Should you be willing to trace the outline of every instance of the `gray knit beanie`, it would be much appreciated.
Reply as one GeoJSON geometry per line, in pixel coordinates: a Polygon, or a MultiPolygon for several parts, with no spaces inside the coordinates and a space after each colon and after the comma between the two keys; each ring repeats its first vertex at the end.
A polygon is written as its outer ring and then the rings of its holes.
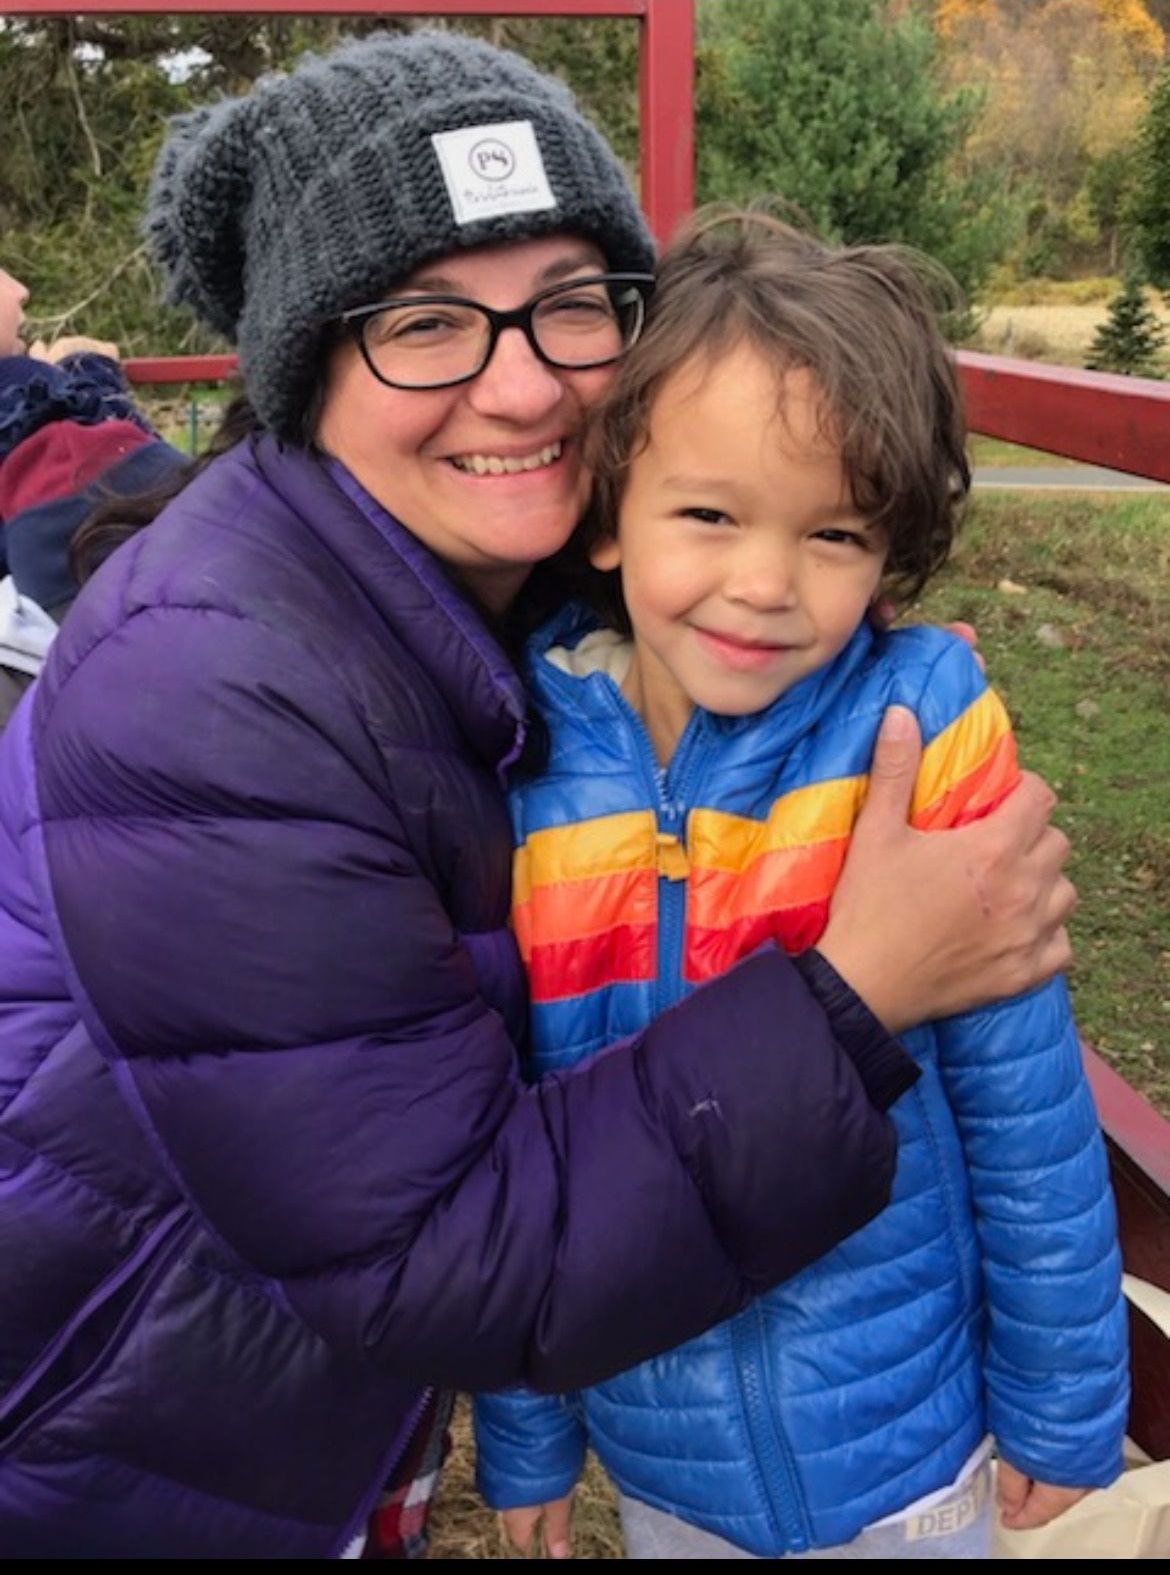
{"type": "Polygon", "coordinates": [[[381,34],[345,44],[325,58],[308,56],[287,76],[262,79],[248,95],[175,117],[155,167],[146,216],[147,240],[167,279],[167,298],[190,306],[203,322],[237,344],[248,393],[259,416],[276,435],[296,442],[317,376],[321,328],[346,309],[377,301],[423,262],[478,245],[566,232],[593,240],[613,270],[647,271],[653,267],[653,243],[620,164],[600,134],[580,113],[567,89],[514,54],[458,34],[430,31],[401,35],[381,34]]]}

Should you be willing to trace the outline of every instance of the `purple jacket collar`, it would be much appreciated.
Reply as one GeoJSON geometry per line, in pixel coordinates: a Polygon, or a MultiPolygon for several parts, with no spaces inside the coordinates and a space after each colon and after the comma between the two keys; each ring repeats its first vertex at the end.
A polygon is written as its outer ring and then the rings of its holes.
{"type": "Polygon", "coordinates": [[[350,564],[379,613],[438,684],[473,749],[503,777],[523,749],[526,702],[523,686],[509,659],[428,548],[379,504],[339,462],[281,445],[267,433],[251,442],[252,462],[272,489],[350,564]],[[360,521],[362,531],[355,540],[354,520],[360,521]]]}

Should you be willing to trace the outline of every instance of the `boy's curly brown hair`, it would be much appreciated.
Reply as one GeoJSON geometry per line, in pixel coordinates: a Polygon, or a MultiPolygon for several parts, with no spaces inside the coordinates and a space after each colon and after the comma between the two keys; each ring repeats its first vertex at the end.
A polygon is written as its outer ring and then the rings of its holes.
{"type": "MultiPolygon", "coordinates": [[[[940,314],[959,305],[957,288],[941,268],[907,248],[891,245],[832,246],[766,209],[713,205],[695,212],[662,257],[646,330],[619,367],[615,383],[590,424],[585,450],[595,481],[591,507],[570,545],[567,565],[582,571],[591,547],[615,533],[630,462],[645,448],[654,400],[667,378],[696,356],[717,356],[745,343],[774,364],[778,382],[789,368],[808,369],[823,391],[825,424],[840,446],[855,508],[885,530],[889,543],[884,592],[901,601],[911,600],[947,559],[970,487],[965,424],[955,365],[938,323],[940,314]]],[[[629,630],[616,574],[589,577],[589,593],[609,621],[629,630]]]]}

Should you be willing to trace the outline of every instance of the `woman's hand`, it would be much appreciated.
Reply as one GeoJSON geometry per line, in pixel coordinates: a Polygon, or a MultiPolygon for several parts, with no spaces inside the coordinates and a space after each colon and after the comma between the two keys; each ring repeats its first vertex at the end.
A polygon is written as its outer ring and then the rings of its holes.
{"type": "Polygon", "coordinates": [[[573,1493],[565,1497],[548,1503],[502,1511],[500,1517],[503,1530],[510,1544],[522,1553],[528,1553],[538,1528],[541,1534],[541,1551],[544,1556],[556,1559],[571,1558],[570,1532],[573,1502],[573,1493]]]}
{"type": "Polygon", "coordinates": [[[1059,1486],[1030,1478],[1001,1459],[997,1467],[997,1498],[1004,1528],[1018,1531],[1032,1529],[1048,1524],[1087,1495],[1091,1489],[1059,1486]]]}
{"type": "Polygon", "coordinates": [[[915,717],[903,707],[889,708],[876,745],[867,800],[862,809],[818,949],[891,1032],[1020,993],[1049,979],[1069,964],[1071,952],[1065,925],[1075,906],[1077,893],[1063,873],[1070,844],[1048,821],[1056,799],[1040,778],[1028,772],[1007,800],[981,822],[942,832],[918,833],[906,823],[922,748],[915,717]]]}
{"type": "Polygon", "coordinates": [[[84,336],[62,336],[49,343],[39,339],[28,347],[27,354],[32,357],[55,365],[68,356],[84,353],[99,354],[115,361],[121,359],[118,345],[111,341],[104,341],[84,336]]]}

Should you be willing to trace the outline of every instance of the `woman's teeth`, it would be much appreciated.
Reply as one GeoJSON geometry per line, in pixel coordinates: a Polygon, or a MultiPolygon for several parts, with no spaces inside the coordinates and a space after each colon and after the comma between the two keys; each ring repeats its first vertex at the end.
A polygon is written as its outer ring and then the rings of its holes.
{"type": "Polygon", "coordinates": [[[516,474],[535,470],[553,464],[560,456],[563,449],[563,442],[559,440],[532,454],[521,457],[508,457],[477,454],[465,455],[454,458],[450,461],[457,469],[477,476],[492,475],[516,474]]]}

